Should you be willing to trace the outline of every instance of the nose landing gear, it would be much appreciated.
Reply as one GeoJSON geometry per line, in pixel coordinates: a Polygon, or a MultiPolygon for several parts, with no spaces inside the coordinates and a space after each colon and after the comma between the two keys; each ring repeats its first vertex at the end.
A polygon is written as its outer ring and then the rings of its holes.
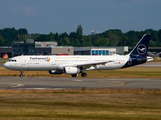
{"type": "Polygon", "coordinates": [[[20,73],[20,77],[23,77],[23,70],[20,70],[21,74],[20,73]]]}

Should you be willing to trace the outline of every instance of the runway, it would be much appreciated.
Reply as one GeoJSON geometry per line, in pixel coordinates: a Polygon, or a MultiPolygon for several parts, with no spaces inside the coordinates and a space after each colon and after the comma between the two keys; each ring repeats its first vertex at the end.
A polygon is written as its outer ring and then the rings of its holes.
{"type": "Polygon", "coordinates": [[[146,63],[134,66],[135,67],[161,67],[161,62],[146,62],[146,63]]]}
{"type": "Polygon", "coordinates": [[[0,77],[0,89],[53,89],[57,90],[66,89],[80,89],[84,87],[86,88],[93,89],[104,89],[111,88],[122,89],[120,88],[127,89],[142,89],[140,88],[147,89],[161,89],[161,80],[153,79],[126,78],[85,78],[57,78],[39,77],[22,77],[24,78],[16,77],[0,77]]]}

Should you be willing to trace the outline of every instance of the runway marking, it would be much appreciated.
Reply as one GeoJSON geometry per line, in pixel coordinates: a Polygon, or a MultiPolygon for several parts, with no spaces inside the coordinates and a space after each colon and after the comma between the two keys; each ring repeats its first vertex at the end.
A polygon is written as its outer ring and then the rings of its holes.
{"type": "Polygon", "coordinates": [[[121,86],[125,84],[126,83],[120,82],[114,82],[116,83],[120,83],[117,85],[113,85],[107,87],[112,87],[121,86]]]}
{"type": "Polygon", "coordinates": [[[20,87],[25,85],[23,84],[7,84],[4,83],[0,84],[1,89],[2,88],[7,87],[20,87]]]}
{"type": "Polygon", "coordinates": [[[10,86],[13,87],[21,87],[26,85],[23,84],[18,84],[14,86],[10,86]]]}
{"type": "Polygon", "coordinates": [[[125,84],[124,82],[120,82],[112,81],[104,81],[100,80],[99,82],[109,82],[116,83],[116,85],[110,85],[105,87],[112,87],[121,86],[125,84]]]}
{"type": "MultiPolygon", "coordinates": [[[[31,89],[40,90],[47,89],[45,88],[25,88],[26,89],[31,89]]],[[[24,89],[24,88],[20,88],[20,89],[24,89]]]]}
{"type": "Polygon", "coordinates": [[[46,89],[59,90],[64,90],[64,88],[20,88],[18,89],[22,89],[35,90],[42,90],[46,89]]]}
{"type": "Polygon", "coordinates": [[[73,81],[80,82],[84,80],[82,80],[71,80],[73,81]]]}

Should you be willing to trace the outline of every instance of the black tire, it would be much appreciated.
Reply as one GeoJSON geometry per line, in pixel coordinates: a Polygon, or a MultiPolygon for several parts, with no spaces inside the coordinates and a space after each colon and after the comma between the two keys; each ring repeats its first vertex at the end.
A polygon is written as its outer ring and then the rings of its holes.
{"type": "Polygon", "coordinates": [[[20,76],[21,77],[23,77],[22,73],[20,76]]]}
{"type": "Polygon", "coordinates": [[[87,77],[87,74],[86,73],[82,73],[81,76],[83,77],[87,77]]]}
{"type": "Polygon", "coordinates": [[[74,77],[77,77],[77,74],[73,74],[70,76],[74,77]]]}

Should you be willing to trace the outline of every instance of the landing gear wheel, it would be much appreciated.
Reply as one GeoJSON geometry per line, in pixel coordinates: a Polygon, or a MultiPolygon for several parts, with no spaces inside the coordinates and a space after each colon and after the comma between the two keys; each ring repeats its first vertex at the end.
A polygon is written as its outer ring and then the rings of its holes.
{"type": "Polygon", "coordinates": [[[23,74],[21,74],[20,77],[23,77],[23,74]]]}
{"type": "Polygon", "coordinates": [[[86,73],[82,73],[81,76],[83,77],[87,77],[87,74],[86,73]]]}
{"type": "Polygon", "coordinates": [[[79,75],[75,74],[70,75],[73,77],[77,77],[79,75]]]}
{"type": "Polygon", "coordinates": [[[20,70],[21,74],[20,73],[20,77],[23,77],[23,70],[20,70]]]}

